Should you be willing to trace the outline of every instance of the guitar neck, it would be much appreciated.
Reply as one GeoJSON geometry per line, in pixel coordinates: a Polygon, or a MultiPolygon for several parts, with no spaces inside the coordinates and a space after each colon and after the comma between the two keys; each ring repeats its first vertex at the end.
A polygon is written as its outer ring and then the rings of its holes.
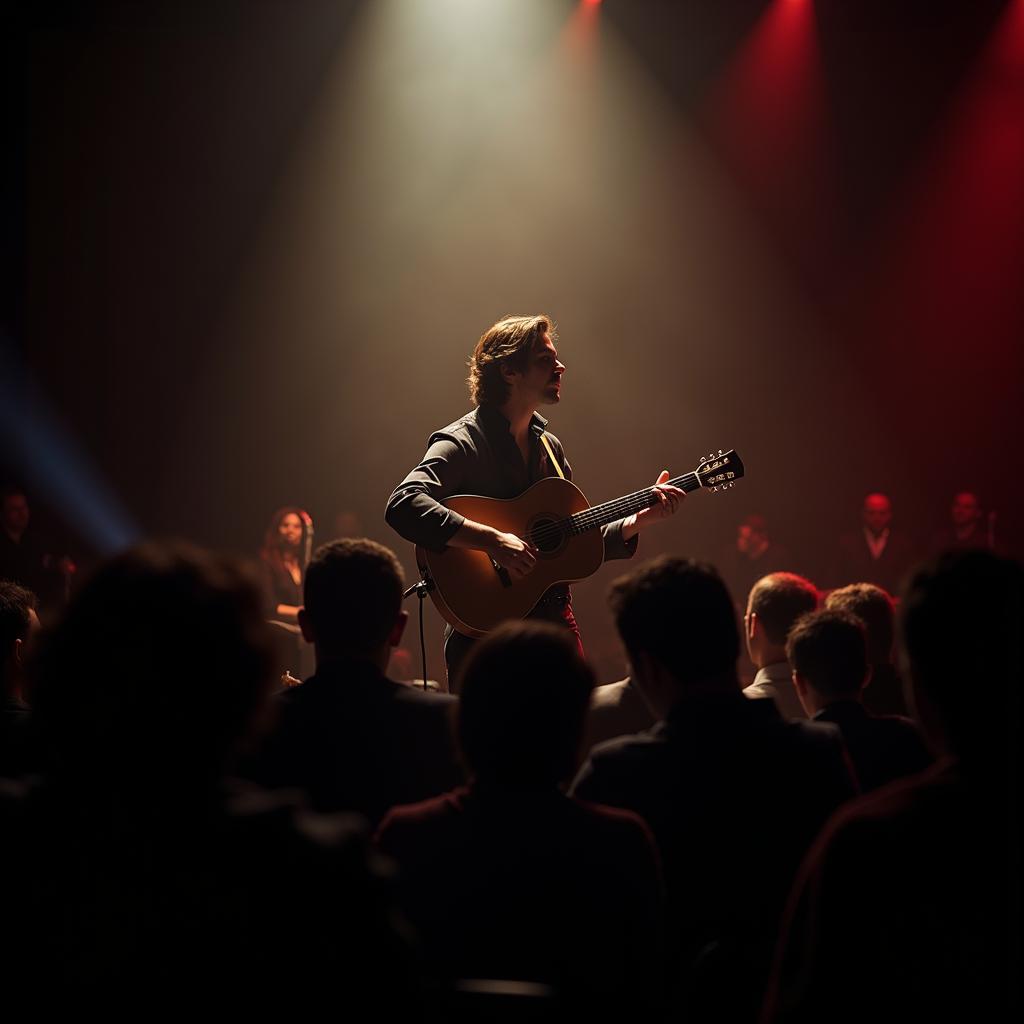
{"type": "MultiPolygon", "coordinates": [[[[566,521],[571,535],[578,535],[593,529],[597,529],[615,521],[653,506],[659,501],[655,487],[648,487],[617,499],[592,507],[568,517],[566,521]]],[[[669,485],[677,487],[687,493],[699,489],[701,485],[696,473],[691,472],[665,482],[669,485]]]]}

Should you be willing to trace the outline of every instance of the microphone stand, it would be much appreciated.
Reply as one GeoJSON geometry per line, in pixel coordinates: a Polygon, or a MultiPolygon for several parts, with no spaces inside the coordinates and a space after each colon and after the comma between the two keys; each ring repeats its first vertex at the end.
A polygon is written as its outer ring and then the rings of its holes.
{"type": "Polygon", "coordinates": [[[419,600],[419,625],[421,645],[422,670],[423,674],[422,681],[424,690],[428,690],[428,683],[425,643],[424,622],[424,602],[428,594],[436,588],[434,582],[425,569],[423,569],[423,579],[409,587],[402,595],[403,601],[415,593],[419,600]]]}

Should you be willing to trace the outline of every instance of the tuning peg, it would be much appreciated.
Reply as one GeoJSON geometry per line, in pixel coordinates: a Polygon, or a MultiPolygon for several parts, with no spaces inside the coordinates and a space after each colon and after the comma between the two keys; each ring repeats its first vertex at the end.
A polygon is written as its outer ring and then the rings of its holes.
{"type": "Polygon", "coordinates": [[[718,451],[718,455],[720,458],[723,454],[723,451],[724,450],[720,449],[718,451]]]}
{"type": "Polygon", "coordinates": [[[713,452],[706,457],[709,461],[714,459],[715,457],[713,452]]]}
{"type": "Polygon", "coordinates": [[[706,460],[707,462],[707,457],[702,455],[698,463],[703,464],[706,460]]]}

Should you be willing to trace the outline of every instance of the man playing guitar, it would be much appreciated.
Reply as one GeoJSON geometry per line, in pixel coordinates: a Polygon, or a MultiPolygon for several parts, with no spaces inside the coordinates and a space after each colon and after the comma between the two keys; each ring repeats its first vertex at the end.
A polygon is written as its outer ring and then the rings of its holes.
{"type": "MultiPolygon", "coordinates": [[[[440,503],[452,495],[468,494],[505,499],[515,498],[538,480],[556,475],[571,479],[571,470],[558,439],[544,430],[548,421],[536,412],[537,406],[558,404],[565,365],[558,359],[554,322],[547,316],[505,317],[482,334],[470,360],[469,389],[475,408],[460,419],[431,435],[424,457],[392,493],[384,518],[403,538],[435,552],[449,547],[481,550],[513,580],[524,578],[535,568],[538,550],[523,537],[468,518],[440,503]]],[[[686,493],[668,482],[669,474],[665,470],[655,483],[657,503],[602,527],[605,559],[633,557],[640,530],[675,513],[686,493]]],[[[579,637],[568,584],[550,586],[529,616],[563,623],[579,637]]],[[[448,626],[446,630],[445,655],[450,683],[473,640],[448,626]]]]}

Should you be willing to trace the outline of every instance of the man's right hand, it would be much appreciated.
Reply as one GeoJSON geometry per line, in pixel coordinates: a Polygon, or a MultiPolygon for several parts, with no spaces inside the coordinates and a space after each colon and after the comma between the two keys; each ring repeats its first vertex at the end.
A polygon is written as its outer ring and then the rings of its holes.
{"type": "Polygon", "coordinates": [[[493,539],[486,550],[488,555],[500,566],[509,572],[513,578],[521,579],[534,569],[537,551],[535,547],[514,534],[495,531],[493,539]]]}

